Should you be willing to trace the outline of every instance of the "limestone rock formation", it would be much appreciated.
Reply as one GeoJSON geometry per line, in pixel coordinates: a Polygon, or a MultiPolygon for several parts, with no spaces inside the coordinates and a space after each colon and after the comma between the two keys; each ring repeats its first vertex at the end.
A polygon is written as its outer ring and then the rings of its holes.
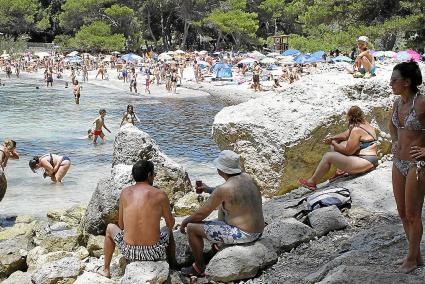
{"type": "Polygon", "coordinates": [[[263,235],[266,238],[270,238],[272,241],[275,248],[278,252],[289,251],[297,246],[302,243],[310,240],[316,236],[313,229],[306,225],[293,218],[289,218],[287,219],[279,219],[266,226],[263,235]]]}
{"type": "Polygon", "coordinates": [[[104,254],[103,250],[104,242],[104,238],[106,237],[99,235],[100,236],[89,235],[86,247],[90,255],[90,256],[99,257],[104,254]]]}
{"type": "Polygon", "coordinates": [[[15,236],[9,239],[0,242],[0,279],[7,277],[13,273],[18,270],[26,270],[27,267],[26,262],[26,257],[28,252],[32,247],[30,239],[26,237],[21,235],[22,236],[15,236]]]}
{"type": "Polygon", "coordinates": [[[262,269],[276,262],[277,260],[277,255],[273,247],[272,240],[265,238],[251,244],[231,246],[223,249],[213,257],[207,266],[206,270],[206,274],[209,279],[219,282],[228,282],[250,278],[254,277],[260,269],[262,269]]]}
{"type": "Polygon", "coordinates": [[[166,191],[171,201],[173,201],[174,193],[191,191],[192,187],[187,173],[182,167],[160,151],[159,146],[152,140],[148,134],[131,125],[127,125],[122,127],[116,137],[114,144],[114,150],[111,176],[100,180],[93,194],[82,222],[82,227],[86,233],[97,235],[103,235],[108,223],[117,223],[118,215],[118,200],[122,189],[127,186],[134,184],[131,174],[132,164],[141,159],[149,159],[154,163],[156,175],[154,185],[166,191]]]}
{"type": "Polygon", "coordinates": [[[153,262],[149,261],[144,261],[142,262],[134,262],[130,264],[126,267],[125,273],[120,283],[123,284],[153,283],[159,283],[157,284],[163,283],[168,280],[169,272],[169,264],[164,261],[153,262]]]}
{"type": "Polygon", "coordinates": [[[190,215],[201,207],[208,198],[210,194],[203,193],[205,194],[198,194],[194,192],[189,192],[177,201],[174,205],[174,211],[177,217],[178,216],[186,216],[190,215]]]}
{"type": "Polygon", "coordinates": [[[108,278],[102,276],[98,273],[92,272],[84,272],[82,275],[78,276],[77,280],[73,283],[76,284],[89,284],[87,283],[94,284],[113,284],[116,282],[108,278]]]}
{"type": "Polygon", "coordinates": [[[32,284],[31,279],[31,273],[27,272],[23,272],[18,270],[12,274],[5,280],[0,283],[5,284],[32,284]]]}
{"type": "Polygon", "coordinates": [[[356,80],[350,75],[339,72],[326,73],[325,81],[322,74],[307,76],[281,93],[268,95],[234,106],[226,107],[216,115],[213,126],[213,135],[220,148],[233,150],[241,155],[241,163],[245,171],[251,175],[260,187],[263,193],[270,195],[282,194],[297,187],[297,178],[311,175],[323,155],[329,148],[321,142],[329,133],[335,134],[346,129],[347,125],[344,114],[351,106],[356,105],[361,107],[381,133],[379,140],[379,146],[383,153],[389,153],[387,124],[389,109],[392,105],[393,98],[388,86],[388,82],[381,77],[376,77],[370,80],[356,80]]]}
{"type": "Polygon", "coordinates": [[[67,283],[72,283],[82,271],[83,271],[84,267],[79,259],[75,257],[66,257],[59,260],[46,263],[32,273],[31,279],[33,283],[38,284],[44,284],[67,283]]]}
{"type": "Polygon", "coordinates": [[[347,221],[340,211],[336,206],[331,206],[329,207],[320,208],[309,213],[308,217],[310,224],[318,236],[322,236],[326,234],[331,231],[343,229],[347,227],[348,223],[347,221]]]}
{"type": "Polygon", "coordinates": [[[84,215],[86,210],[86,206],[80,205],[76,205],[69,208],[52,210],[47,213],[47,216],[50,220],[60,222],[64,222],[72,226],[78,225],[81,221],[84,215]]]}

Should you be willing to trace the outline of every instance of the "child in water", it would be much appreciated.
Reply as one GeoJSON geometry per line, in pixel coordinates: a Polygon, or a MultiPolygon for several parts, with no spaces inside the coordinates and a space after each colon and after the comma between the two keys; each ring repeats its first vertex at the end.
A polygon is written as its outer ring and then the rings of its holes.
{"type": "Polygon", "coordinates": [[[104,118],[106,114],[106,110],[104,109],[100,109],[99,111],[99,115],[93,122],[94,125],[95,123],[95,128],[92,132],[93,136],[93,143],[96,144],[97,144],[97,137],[100,136],[104,144],[105,140],[106,142],[105,136],[102,130],[102,128],[105,128],[110,134],[111,132],[106,126],[104,122],[104,118]]]}

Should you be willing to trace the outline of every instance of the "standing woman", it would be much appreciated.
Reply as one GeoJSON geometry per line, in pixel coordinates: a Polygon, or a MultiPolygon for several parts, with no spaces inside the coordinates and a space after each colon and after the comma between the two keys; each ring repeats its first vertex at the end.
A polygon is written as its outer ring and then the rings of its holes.
{"type": "Polygon", "coordinates": [[[53,182],[62,182],[63,177],[65,176],[69,169],[71,165],[70,158],[66,156],[62,156],[54,154],[47,154],[40,156],[34,156],[29,162],[29,166],[34,173],[35,173],[37,169],[42,168],[45,170],[43,176],[45,179],[48,175],[53,182]]]}
{"type": "Polygon", "coordinates": [[[421,217],[425,192],[425,96],[419,92],[418,86],[422,84],[422,75],[417,63],[413,62],[399,63],[394,67],[390,82],[393,93],[398,97],[395,102],[393,108],[390,125],[390,130],[393,144],[392,151],[394,155],[393,162],[392,177],[393,191],[399,215],[403,225],[409,245],[408,254],[399,269],[402,273],[408,273],[414,270],[419,266],[423,265],[423,259],[420,251],[420,247],[423,231],[422,219],[421,217]]]}
{"type": "Polygon", "coordinates": [[[128,105],[127,107],[127,111],[124,113],[121,124],[119,125],[121,126],[125,124],[131,124],[135,125],[136,121],[138,123],[140,123],[140,120],[134,112],[134,110],[133,105],[128,105]]]}

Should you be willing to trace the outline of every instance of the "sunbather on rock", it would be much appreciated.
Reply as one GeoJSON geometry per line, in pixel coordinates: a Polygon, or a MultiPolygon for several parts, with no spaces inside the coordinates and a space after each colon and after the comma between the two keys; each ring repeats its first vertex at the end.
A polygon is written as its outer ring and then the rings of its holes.
{"type": "Polygon", "coordinates": [[[214,244],[221,245],[225,244],[229,245],[253,242],[257,240],[261,237],[264,227],[264,220],[263,216],[261,195],[260,191],[248,174],[242,173],[239,164],[239,155],[229,150],[226,150],[221,152],[218,158],[214,160],[214,164],[217,168],[219,175],[225,179],[225,183],[215,188],[210,188],[203,184],[203,190],[211,193],[210,197],[207,201],[205,205],[192,215],[184,219],[180,228],[182,233],[187,233],[190,246],[196,262],[191,266],[182,269],[182,274],[186,276],[204,276],[205,264],[203,257],[203,249],[204,243],[203,239],[207,239],[214,244]],[[203,221],[215,208],[219,208],[218,219],[213,221],[203,221]]]}
{"type": "Polygon", "coordinates": [[[347,174],[356,174],[363,173],[377,166],[378,165],[377,150],[377,138],[375,130],[366,120],[363,111],[357,106],[353,106],[348,111],[347,116],[349,124],[349,128],[343,132],[325,139],[323,143],[331,145],[331,151],[326,153],[320,162],[313,175],[309,179],[301,178],[298,181],[299,184],[313,190],[317,189],[316,185],[325,174],[329,171],[332,164],[336,166],[338,170],[334,178],[339,175],[347,174]]]}

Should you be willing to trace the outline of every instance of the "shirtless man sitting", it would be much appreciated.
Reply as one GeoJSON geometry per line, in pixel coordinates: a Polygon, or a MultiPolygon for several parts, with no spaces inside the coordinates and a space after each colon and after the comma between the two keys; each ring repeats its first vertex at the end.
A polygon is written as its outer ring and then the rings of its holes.
{"type": "Polygon", "coordinates": [[[167,194],[162,190],[152,186],[155,175],[152,161],[140,160],[132,167],[132,175],[137,184],[123,189],[120,196],[119,203],[119,213],[118,226],[115,224],[108,224],[104,244],[104,248],[105,256],[103,269],[98,271],[101,275],[110,278],[110,265],[112,257],[116,244],[126,259],[132,261],[153,261],[166,260],[167,255],[170,265],[175,265],[175,245],[172,232],[175,221],[171,213],[170,203],[167,194]],[[165,220],[166,226],[160,229],[160,222],[162,216],[165,220]]]}
{"type": "Polygon", "coordinates": [[[247,243],[257,241],[261,236],[265,226],[263,216],[261,194],[258,188],[248,174],[242,173],[239,164],[239,155],[230,150],[223,150],[214,162],[219,175],[225,179],[225,183],[219,186],[214,189],[202,184],[202,190],[212,194],[204,206],[190,216],[184,219],[180,229],[182,233],[187,233],[190,246],[194,256],[195,262],[192,266],[181,269],[184,276],[195,276],[204,277],[205,263],[203,257],[203,249],[204,243],[203,239],[207,239],[214,244],[214,248],[217,250],[219,246],[224,244],[229,245],[247,243]],[[218,208],[218,219],[213,221],[203,221],[215,208],[218,208]]]}

